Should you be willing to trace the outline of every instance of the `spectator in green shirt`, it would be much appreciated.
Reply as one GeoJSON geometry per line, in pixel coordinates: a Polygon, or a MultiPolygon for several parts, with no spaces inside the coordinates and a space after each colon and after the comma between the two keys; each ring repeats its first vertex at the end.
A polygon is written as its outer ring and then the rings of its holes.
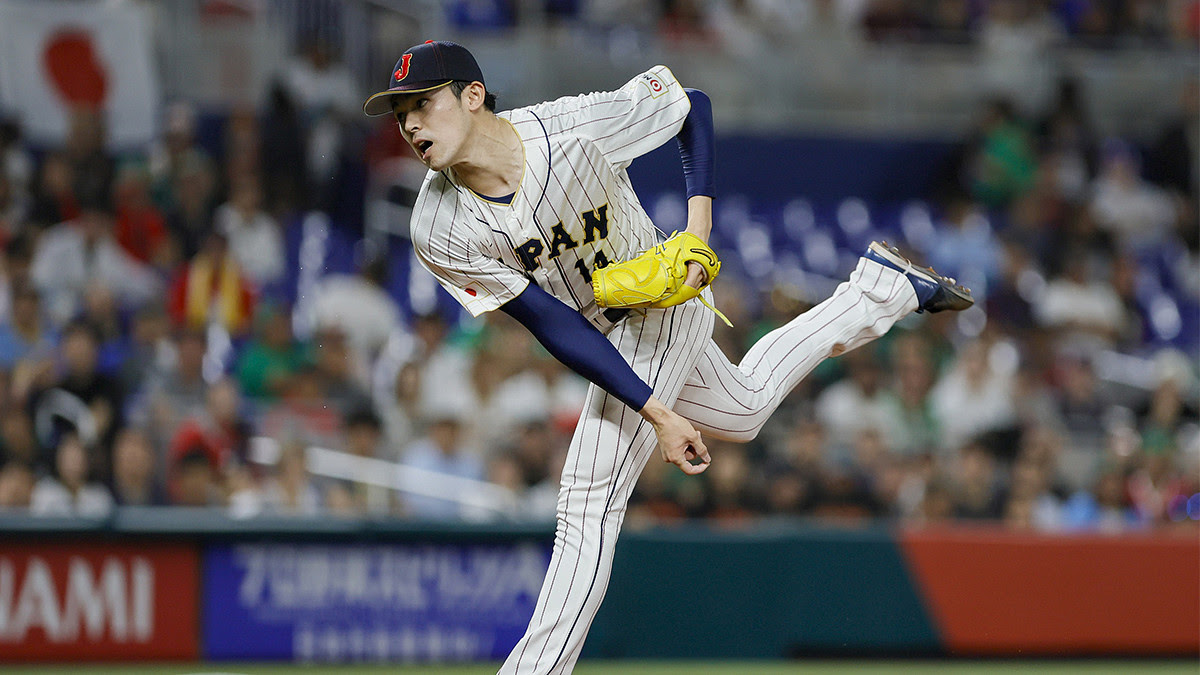
{"type": "Polygon", "coordinates": [[[1003,208],[1032,186],[1036,164],[1031,140],[1009,101],[998,98],[990,103],[985,112],[973,168],[972,192],[977,199],[989,207],[1003,208]]]}
{"type": "Polygon", "coordinates": [[[295,339],[292,332],[290,314],[277,305],[263,304],[256,318],[255,334],[239,360],[237,376],[243,392],[249,397],[261,399],[276,399],[286,390],[290,380],[301,367],[311,359],[307,345],[295,339]]]}

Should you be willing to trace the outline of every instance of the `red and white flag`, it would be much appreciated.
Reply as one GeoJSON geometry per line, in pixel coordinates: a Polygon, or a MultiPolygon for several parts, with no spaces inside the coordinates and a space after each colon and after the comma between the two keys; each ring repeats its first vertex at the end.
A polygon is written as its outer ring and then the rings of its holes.
{"type": "Polygon", "coordinates": [[[26,0],[0,0],[0,111],[18,117],[28,138],[37,143],[59,144],[66,136],[68,112],[75,105],[97,106],[105,112],[110,147],[127,148],[144,144],[155,137],[158,121],[159,85],[152,64],[150,18],[139,4],[99,0],[80,2],[33,2],[26,0]]]}

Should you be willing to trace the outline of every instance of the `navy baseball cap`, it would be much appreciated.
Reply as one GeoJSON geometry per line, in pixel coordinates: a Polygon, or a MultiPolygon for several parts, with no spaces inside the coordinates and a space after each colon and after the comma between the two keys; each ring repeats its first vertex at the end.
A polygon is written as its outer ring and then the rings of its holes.
{"type": "Polygon", "coordinates": [[[434,90],[456,80],[484,82],[482,72],[472,54],[465,47],[452,42],[431,40],[410,48],[404,52],[391,74],[388,88],[372,95],[364,102],[363,110],[369,116],[377,116],[391,113],[391,98],[396,95],[434,90]]]}

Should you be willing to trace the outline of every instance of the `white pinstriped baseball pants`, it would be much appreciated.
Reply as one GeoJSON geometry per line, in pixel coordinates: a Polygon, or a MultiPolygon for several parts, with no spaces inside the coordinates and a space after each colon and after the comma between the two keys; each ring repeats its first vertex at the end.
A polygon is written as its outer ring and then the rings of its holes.
{"type": "MultiPolygon", "coordinates": [[[[730,363],[711,339],[714,315],[697,301],[665,310],[631,314],[607,335],[662,402],[692,422],[703,435],[738,441],[751,440],[790,390],[824,358],[853,349],[882,335],[899,319],[918,308],[915,293],[903,274],[862,258],[856,269],[830,298],[760,339],[737,366],[730,363]]],[[[570,673],[607,588],[615,545],[636,479],[658,448],[652,427],[635,412],[593,384],[566,459],[558,502],[557,529],[552,558],[528,629],[500,670],[500,674],[570,673]]]]}

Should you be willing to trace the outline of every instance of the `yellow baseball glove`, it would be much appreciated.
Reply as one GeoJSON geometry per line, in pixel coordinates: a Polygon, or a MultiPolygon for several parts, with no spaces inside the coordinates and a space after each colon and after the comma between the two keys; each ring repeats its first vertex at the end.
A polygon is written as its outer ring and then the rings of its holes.
{"type": "MultiPolygon", "coordinates": [[[[695,298],[714,281],[719,273],[721,264],[715,252],[703,240],[690,233],[675,233],[664,242],[644,252],[632,260],[611,264],[594,272],[592,282],[596,301],[601,307],[634,308],[667,308],[695,298]],[[685,285],[688,262],[695,262],[703,267],[706,277],[698,288],[685,285]]],[[[731,325],[726,317],[710,305],[701,296],[700,301],[718,314],[725,323],[731,325]]]]}

